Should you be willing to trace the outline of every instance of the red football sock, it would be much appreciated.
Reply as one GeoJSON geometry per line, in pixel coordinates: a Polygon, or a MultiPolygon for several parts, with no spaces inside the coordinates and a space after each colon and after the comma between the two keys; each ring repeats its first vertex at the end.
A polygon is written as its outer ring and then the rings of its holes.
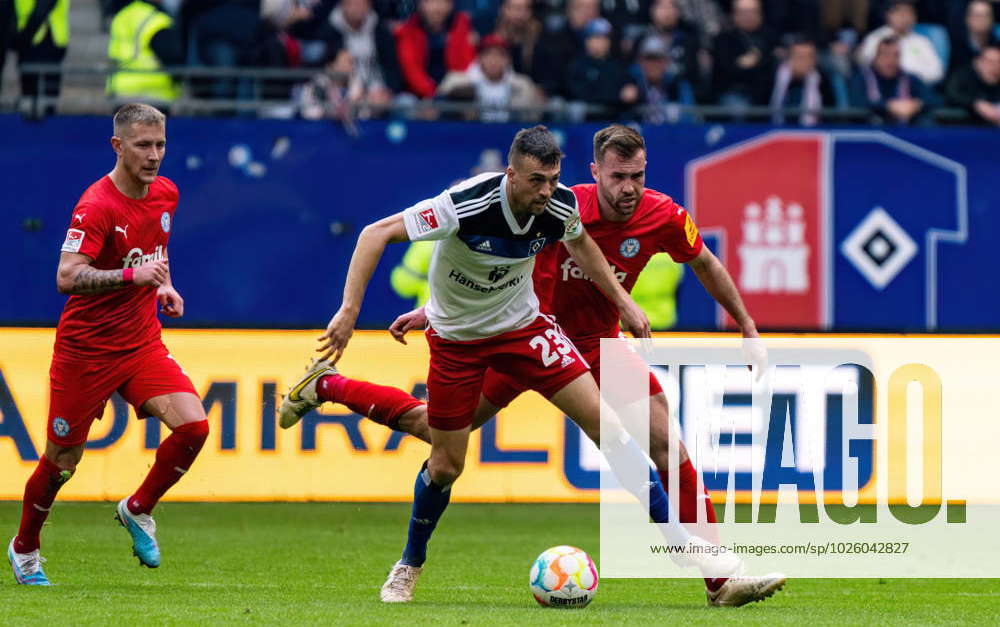
{"type": "Polygon", "coordinates": [[[377,423],[393,427],[401,416],[410,410],[423,404],[411,395],[397,388],[347,378],[338,374],[321,377],[317,385],[317,396],[323,400],[343,404],[356,413],[365,416],[377,423]]]}
{"type": "Polygon", "coordinates": [[[38,549],[40,545],[40,532],[59,489],[72,475],[72,471],[63,471],[54,463],[43,456],[25,486],[22,508],[22,516],[19,531],[14,543],[14,550],[19,553],[28,553],[38,549]]]}
{"type": "Polygon", "coordinates": [[[207,438],[209,431],[208,422],[203,420],[198,422],[184,424],[174,429],[173,433],[163,441],[157,449],[155,462],[143,483],[126,504],[133,514],[149,514],[168,489],[174,485],[188,470],[199,453],[207,438]]]}
{"type": "MultiPolygon", "coordinates": [[[[681,523],[697,523],[699,502],[703,500],[705,509],[705,520],[709,523],[717,523],[714,507],[707,489],[703,486],[702,491],[698,491],[698,473],[689,459],[680,464],[679,471],[679,497],[678,501],[680,519],[681,523]],[[704,499],[700,498],[703,493],[704,499]]],[[[719,537],[716,529],[714,525],[703,528],[706,538],[714,544],[719,544],[719,537]]],[[[728,579],[722,578],[715,579],[705,578],[706,586],[713,591],[717,590],[728,579]]],[[[669,490],[669,473],[660,470],[658,473],[665,490],[669,490]]]]}
{"type": "MultiPolygon", "coordinates": [[[[696,523],[698,519],[697,511],[701,500],[705,501],[705,519],[712,524],[716,522],[715,512],[707,488],[703,487],[703,491],[698,492],[698,473],[689,459],[680,464],[679,471],[679,497],[678,502],[680,519],[681,523],[696,523]],[[704,499],[700,498],[704,494],[704,499]]],[[[670,490],[669,473],[661,470],[658,473],[665,490],[670,490]]]]}

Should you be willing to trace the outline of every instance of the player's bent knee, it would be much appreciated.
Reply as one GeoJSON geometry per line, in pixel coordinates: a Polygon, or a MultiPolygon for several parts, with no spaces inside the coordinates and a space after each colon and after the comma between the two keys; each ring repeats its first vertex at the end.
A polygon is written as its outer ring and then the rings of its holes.
{"type": "Polygon", "coordinates": [[[200,451],[208,437],[209,433],[209,426],[207,420],[201,420],[201,421],[186,423],[174,429],[174,435],[183,441],[185,445],[196,451],[200,451]]]}
{"type": "Polygon", "coordinates": [[[455,482],[462,473],[464,469],[464,462],[446,459],[438,460],[431,459],[428,463],[428,471],[433,482],[438,485],[444,487],[448,486],[455,482]]]}
{"type": "MultiPolygon", "coordinates": [[[[70,473],[70,477],[75,472],[78,464],[82,457],[84,445],[65,447],[49,441],[45,450],[44,457],[52,464],[62,471],[70,473]]],[[[65,478],[68,480],[69,476],[65,478]]]]}

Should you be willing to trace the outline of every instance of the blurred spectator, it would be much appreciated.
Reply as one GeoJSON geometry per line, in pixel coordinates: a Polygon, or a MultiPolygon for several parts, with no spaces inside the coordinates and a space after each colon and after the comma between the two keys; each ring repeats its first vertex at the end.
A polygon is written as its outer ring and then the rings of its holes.
{"type": "Polygon", "coordinates": [[[397,50],[405,88],[421,99],[431,98],[437,89],[437,85],[449,71],[465,71],[476,57],[470,20],[467,14],[454,10],[453,0],[420,0],[415,13],[408,18],[396,32],[397,50]]]}
{"type": "Polygon", "coordinates": [[[599,17],[599,0],[568,0],[565,15],[550,16],[536,52],[531,75],[534,81],[550,96],[570,96],[570,89],[567,83],[567,68],[582,52],[584,45],[584,30],[588,23],[599,17]]]}
{"type": "Polygon", "coordinates": [[[802,37],[794,40],[790,45],[788,59],[779,66],[776,72],[770,104],[773,114],[772,121],[776,124],[784,124],[787,120],[783,109],[800,109],[798,116],[798,123],[803,126],[814,126],[820,122],[820,109],[834,106],[836,101],[829,79],[818,69],[816,45],[812,40],[802,37]]]}
{"type": "Polygon", "coordinates": [[[721,33],[725,23],[725,15],[717,0],[676,0],[676,5],[680,12],[682,20],[694,26],[699,35],[699,45],[704,49],[709,49],[717,36],[721,33]]]}
{"type": "Polygon", "coordinates": [[[472,26],[475,31],[482,34],[487,34],[493,31],[498,16],[501,0],[456,0],[455,8],[469,15],[472,26]]]}
{"type": "Polygon", "coordinates": [[[121,9],[111,20],[108,50],[108,58],[116,71],[108,77],[107,93],[110,97],[118,99],[139,100],[161,104],[171,102],[178,96],[178,90],[172,77],[161,69],[165,66],[174,66],[184,64],[184,53],[181,34],[170,15],[165,12],[158,0],[135,0],[121,9]],[[134,70],[145,70],[140,73],[134,70]]]}
{"type": "Polygon", "coordinates": [[[986,45],[972,64],[958,70],[949,82],[947,92],[948,100],[955,105],[966,108],[979,123],[1000,125],[1000,47],[996,44],[986,45]]]}
{"type": "Polygon", "coordinates": [[[645,38],[655,37],[666,43],[674,68],[683,74],[697,71],[697,62],[696,57],[698,46],[697,34],[691,26],[682,20],[675,0],[655,0],[650,7],[649,23],[640,29],[626,35],[621,44],[626,57],[630,59],[636,58],[642,42],[645,38]]]}
{"type": "Polygon", "coordinates": [[[816,41],[820,36],[820,0],[764,0],[764,13],[766,17],[766,24],[771,31],[778,34],[791,33],[798,33],[816,41]]]}
{"type": "Polygon", "coordinates": [[[505,122],[511,119],[510,107],[521,108],[537,106],[541,104],[535,87],[528,77],[514,72],[507,42],[497,35],[487,35],[481,42],[477,60],[466,72],[450,72],[439,85],[438,94],[447,99],[475,101],[481,110],[480,119],[489,122],[505,122]]]}
{"type": "Polygon", "coordinates": [[[694,105],[694,97],[692,87],[675,65],[667,41],[657,36],[650,36],[642,40],[637,55],[637,71],[634,76],[638,90],[638,105],[643,106],[641,120],[653,124],[673,123],[684,119],[690,119],[683,107],[694,105]]]}
{"type": "Polygon", "coordinates": [[[584,31],[584,52],[573,61],[569,68],[569,95],[573,100],[596,105],[603,105],[610,109],[612,114],[623,105],[630,106],[638,100],[638,88],[632,83],[622,63],[612,55],[611,24],[603,18],[597,18],[588,23],[584,31]]]}
{"type": "Polygon", "coordinates": [[[262,35],[270,44],[270,38],[277,36],[286,50],[284,57],[287,63],[278,63],[278,59],[264,51],[258,56],[257,65],[286,64],[290,66],[323,67],[327,62],[343,45],[342,37],[329,22],[329,15],[333,8],[328,0],[261,0],[261,13],[266,23],[273,28],[273,32],[262,35]]]}
{"type": "MultiPolygon", "coordinates": [[[[69,15],[69,0],[34,0],[34,2],[17,1],[13,3],[16,16],[16,34],[14,38],[14,48],[17,52],[19,65],[34,64],[61,64],[65,57],[70,34],[69,15]]],[[[58,98],[61,85],[61,74],[39,74],[22,70],[20,74],[21,95],[29,97],[41,95],[50,98],[58,98]]],[[[54,112],[55,104],[44,105],[43,110],[47,113],[54,112]]]]}
{"type": "Polygon", "coordinates": [[[733,4],[733,27],[720,34],[716,42],[715,64],[716,92],[722,105],[740,107],[765,104],[768,100],[773,72],[773,63],[776,38],[763,24],[763,15],[759,0],[735,0],[733,4]]]}
{"type": "Polygon", "coordinates": [[[829,42],[823,58],[822,64],[837,75],[839,79],[849,80],[854,72],[853,54],[857,45],[858,39],[857,31],[850,28],[839,29],[829,42]]]}
{"type": "Polygon", "coordinates": [[[415,12],[419,0],[373,0],[373,7],[380,18],[386,20],[392,31],[394,25],[398,26],[408,18],[415,12]]]}
{"type": "MultiPolygon", "coordinates": [[[[260,4],[260,24],[253,48],[246,51],[244,59],[238,65],[279,68],[298,67],[322,68],[333,58],[342,47],[341,37],[328,22],[328,14],[333,6],[319,0],[262,0],[260,4]]],[[[257,96],[269,100],[288,101],[290,106],[278,105],[260,113],[266,117],[292,117],[296,112],[291,103],[297,80],[273,75],[265,79],[243,79],[239,81],[238,98],[245,99],[257,96]]]]}
{"type": "Polygon", "coordinates": [[[879,42],[873,62],[869,65],[861,65],[852,82],[852,104],[857,107],[869,109],[879,120],[906,124],[916,121],[924,109],[927,98],[926,88],[919,78],[902,70],[901,58],[901,43],[897,38],[891,36],[879,42]]]}
{"type": "Polygon", "coordinates": [[[917,21],[917,13],[912,0],[891,0],[886,13],[887,24],[871,32],[863,41],[857,52],[857,61],[862,67],[871,64],[875,56],[879,42],[888,37],[892,36],[899,40],[902,52],[902,67],[905,72],[915,75],[927,84],[934,84],[941,80],[944,75],[944,69],[942,61],[930,40],[912,31],[917,21]]]}
{"type": "MultiPolygon", "coordinates": [[[[225,68],[233,68],[257,65],[260,54],[260,44],[265,23],[261,16],[260,4],[253,0],[200,0],[196,2],[184,2],[183,8],[188,29],[188,65],[225,68]]],[[[239,90],[239,96],[249,97],[252,86],[250,81],[222,78],[192,81],[195,94],[201,97],[230,100],[235,99],[239,90]]]]}
{"type": "Polygon", "coordinates": [[[850,28],[855,34],[867,32],[868,26],[869,0],[823,0],[821,4],[821,21],[827,39],[831,38],[843,28],[850,28]]]}
{"type": "Polygon", "coordinates": [[[352,57],[346,49],[329,52],[322,73],[318,74],[306,84],[296,88],[294,97],[300,116],[306,119],[315,120],[326,118],[347,121],[353,119],[355,107],[361,104],[364,94],[364,87],[355,69],[352,57]]]}
{"type": "Polygon", "coordinates": [[[601,14],[610,21],[615,29],[621,33],[627,33],[630,28],[638,26],[640,28],[648,23],[649,11],[653,0],[601,0],[601,14]]]}
{"type": "Polygon", "coordinates": [[[493,32],[504,39],[509,45],[514,71],[521,74],[531,74],[536,50],[542,30],[541,22],[534,17],[532,0],[505,0],[500,8],[498,18],[493,32]]]}
{"type": "Polygon", "coordinates": [[[973,0],[966,8],[964,26],[953,34],[951,52],[951,70],[966,68],[988,46],[995,44],[998,40],[994,31],[995,23],[993,9],[990,2],[983,0],[973,0]]]}
{"type": "Polygon", "coordinates": [[[345,48],[350,54],[354,73],[367,103],[377,108],[388,105],[394,93],[401,90],[402,84],[394,37],[385,24],[372,9],[371,0],[342,0],[329,16],[329,22],[340,35],[345,48]]]}

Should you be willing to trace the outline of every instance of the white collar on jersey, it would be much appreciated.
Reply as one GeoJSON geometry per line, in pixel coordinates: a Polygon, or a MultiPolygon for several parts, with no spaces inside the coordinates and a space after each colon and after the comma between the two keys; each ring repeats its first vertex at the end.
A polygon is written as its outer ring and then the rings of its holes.
{"type": "Polygon", "coordinates": [[[502,212],[513,234],[518,235],[526,234],[532,226],[535,216],[534,214],[530,215],[529,219],[523,227],[519,226],[517,220],[513,214],[508,201],[507,190],[508,177],[505,173],[501,181],[500,190],[500,197],[502,212]]]}

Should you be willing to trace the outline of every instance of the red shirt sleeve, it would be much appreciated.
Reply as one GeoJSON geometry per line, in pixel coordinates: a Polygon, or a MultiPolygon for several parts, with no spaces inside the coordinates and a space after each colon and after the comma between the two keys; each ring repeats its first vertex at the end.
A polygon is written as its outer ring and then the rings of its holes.
{"type": "Polygon", "coordinates": [[[70,220],[70,224],[64,243],[60,251],[83,254],[93,259],[97,259],[103,247],[108,234],[113,227],[110,214],[105,207],[85,201],[81,201],[74,210],[70,220]]]}
{"type": "Polygon", "coordinates": [[[665,223],[662,229],[661,250],[668,253],[676,263],[685,263],[691,261],[700,253],[704,244],[693,219],[688,212],[668,198],[661,209],[665,223]]]}

